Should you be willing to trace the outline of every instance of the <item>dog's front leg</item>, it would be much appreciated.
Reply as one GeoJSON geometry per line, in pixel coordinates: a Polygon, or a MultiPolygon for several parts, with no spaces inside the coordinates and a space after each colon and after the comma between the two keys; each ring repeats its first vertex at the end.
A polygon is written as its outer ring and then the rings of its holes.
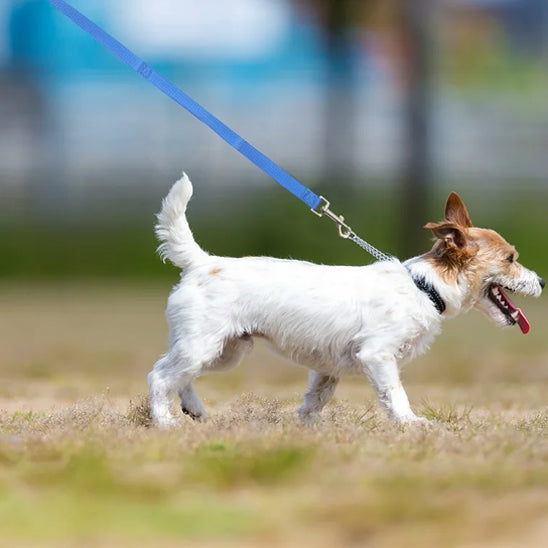
{"type": "Polygon", "coordinates": [[[400,423],[421,422],[429,422],[425,418],[416,416],[411,409],[407,395],[401,383],[399,376],[399,371],[396,360],[390,356],[374,358],[368,357],[362,361],[364,372],[377,393],[381,405],[390,418],[400,423]]]}

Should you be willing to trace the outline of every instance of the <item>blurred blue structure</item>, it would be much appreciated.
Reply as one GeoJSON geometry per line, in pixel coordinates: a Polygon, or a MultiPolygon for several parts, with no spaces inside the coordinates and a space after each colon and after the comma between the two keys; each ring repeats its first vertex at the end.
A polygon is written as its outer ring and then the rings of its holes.
{"type": "MultiPolygon", "coordinates": [[[[0,116],[0,187],[14,195],[33,196],[39,207],[66,208],[88,189],[125,183],[164,186],[183,168],[204,184],[228,184],[252,178],[257,182],[268,180],[189,115],[154,90],[42,0],[3,0],[0,4],[0,116]]],[[[105,28],[260,149],[301,179],[320,179],[324,172],[326,55],[320,27],[314,17],[288,0],[116,0],[74,0],[74,5],[105,28]]],[[[436,63],[431,144],[437,180],[503,185],[517,180],[543,186],[548,172],[546,149],[548,138],[548,3],[543,0],[444,0],[437,11],[436,63]],[[479,58],[467,58],[466,41],[478,40],[486,55],[486,81],[470,87],[461,85],[459,67],[477,64],[479,58]]],[[[404,99],[397,62],[383,28],[365,21],[354,28],[353,85],[355,141],[350,141],[347,158],[359,180],[396,181],[405,152],[402,148],[402,107],[404,99]]]]}

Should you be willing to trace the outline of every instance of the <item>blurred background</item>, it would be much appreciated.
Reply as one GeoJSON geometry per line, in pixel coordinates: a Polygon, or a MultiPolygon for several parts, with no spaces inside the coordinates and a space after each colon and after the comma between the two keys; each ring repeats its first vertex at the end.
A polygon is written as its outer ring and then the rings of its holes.
{"type": "MultiPolygon", "coordinates": [[[[414,410],[441,421],[431,432],[383,427],[373,390],[359,379],[344,379],[318,430],[302,431],[294,420],[307,373],[276,358],[260,342],[239,369],[198,379],[197,389],[213,419],[205,425],[186,422],[173,435],[139,427],[130,410],[145,412],[146,375],[166,347],[165,300],[180,272],[157,257],[153,226],[163,197],[184,168],[196,190],[188,214],[196,238],[209,252],[225,255],[270,255],[335,264],[365,264],[373,260],[355,244],[338,239],[334,224],[317,216],[198,121],[115,58],[44,0],[0,0],[0,511],[1,546],[157,546],[359,546],[546,546],[548,508],[547,396],[548,378],[547,298],[515,300],[531,320],[531,333],[524,338],[517,328],[502,331],[475,312],[452,321],[425,356],[401,373],[414,410]]],[[[427,250],[432,243],[424,223],[442,218],[449,190],[460,192],[476,225],[496,229],[518,248],[523,263],[548,278],[548,0],[69,0],[73,4],[308,187],[327,197],[358,234],[385,252],[404,258],[427,250]]]]}
{"type": "MultiPolygon", "coordinates": [[[[548,270],[547,217],[548,131],[548,3],[544,0],[333,0],[116,0],[76,0],[72,3],[245,138],[316,192],[324,194],[360,235],[383,250],[404,257],[427,250],[430,236],[421,228],[427,221],[441,219],[446,194],[452,189],[462,194],[476,224],[500,230],[520,251],[524,263],[546,276],[548,270]]],[[[268,254],[333,263],[360,264],[371,260],[355,245],[337,240],[335,229],[327,220],[321,220],[199,122],[125,66],[44,0],[0,0],[0,277],[6,279],[115,277],[147,281],[176,275],[156,258],[152,226],[163,195],[184,169],[191,176],[196,190],[189,217],[198,241],[215,254],[268,254]]]]}

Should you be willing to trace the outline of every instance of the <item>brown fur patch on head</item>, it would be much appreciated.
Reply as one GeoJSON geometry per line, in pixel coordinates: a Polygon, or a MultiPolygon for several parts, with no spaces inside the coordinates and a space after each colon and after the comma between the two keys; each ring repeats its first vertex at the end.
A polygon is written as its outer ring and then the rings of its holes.
{"type": "Polygon", "coordinates": [[[431,226],[435,223],[430,223],[424,228],[429,228],[436,236],[437,240],[430,252],[425,255],[425,259],[431,261],[446,281],[450,281],[455,280],[458,273],[467,268],[472,260],[476,256],[478,249],[478,245],[474,240],[470,238],[465,229],[463,230],[449,226],[445,223],[438,223],[442,226],[431,226]]]}
{"type": "Polygon", "coordinates": [[[447,200],[445,210],[445,220],[440,222],[429,222],[424,227],[432,232],[437,239],[431,251],[425,255],[426,260],[430,260],[447,281],[454,280],[459,272],[466,268],[478,251],[478,245],[471,236],[470,230],[473,226],[466,207],[458,194],[452,191],[447,200]]]}
{"type": "Polygon", "coordinates": [[[478,252],[470,268],[465,270],[464,274],[468,280],[470,287],[479,290],[486,276],[495,272],[500,275],[511,277],[519,277],[521,267],[517,261],[518,254],[515,248],[510,244],[499,234],[495,230],[478,228],[472,227],[469,231],[469,235],[472,240],[476,242],[478,248],[478,252]]]}
{"type": "Polygon", "coordinates": [[[219,274],[222,270],[221,268],[214,268],[208,273],[211,275],[215,275],[219,274]]]}
{"type": "Polygon", "coordinates": [[[457,193],[451,193],[447,201],[444,221],[427,223],[424,228],[431,230],[436,238],[433,248],[425,255],[425,259],[431,262],[443,279],[449,283],[456,283],[458,275],[464,275],[468,280],[471,287],[480,286],[485,275],[493,270],[493,265],[502,274],[512,276],[520,267],[516,262],[518,255],[514,247],[494,230],[473,227],[467,209],[457,193]]]}
{"type": "Polygon", "coordinates": [[[481,254],[480,259],[485,262],[490,262],[499,261],[508,266],[508,274],[510,274],[510,270],[516,266],[519,255],[514,246],[510,244],[499,234],[495,231],[490,229],[473,228],[471,232],[473,237],[481,244],[481,254]]]}

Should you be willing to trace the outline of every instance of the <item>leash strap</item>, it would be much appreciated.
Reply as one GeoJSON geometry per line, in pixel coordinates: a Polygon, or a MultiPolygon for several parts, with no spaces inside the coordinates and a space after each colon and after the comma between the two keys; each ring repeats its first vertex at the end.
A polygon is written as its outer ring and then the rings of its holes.
{"type": "Polygon", "coordinates": [[[47,0],[51,4],[123,62],[165,94],[205,124],[224,140],[312,209],[316,209],[321,202],[321,198],[272,161],[181,90],[149,66],[138,56],[76,9],[63,0],[47,0]]]}
{"type": "Polygon", "coordinates": [[[329,202],[322,197],[317,195],[272,161],[172,83],[153,69],[138,56],[64,0],[48,0],[48,2],[111,52],[119,59],[206,125],[230,145],[299,199],[310,207],[313,213],[321,217],[325,215],[337,223],[339,236],[351,239],[379,260],[385,260],[389,257],[355,235],[351,229],[344,222],[344,218],[333,214],[329,209],[329,202]]]}

